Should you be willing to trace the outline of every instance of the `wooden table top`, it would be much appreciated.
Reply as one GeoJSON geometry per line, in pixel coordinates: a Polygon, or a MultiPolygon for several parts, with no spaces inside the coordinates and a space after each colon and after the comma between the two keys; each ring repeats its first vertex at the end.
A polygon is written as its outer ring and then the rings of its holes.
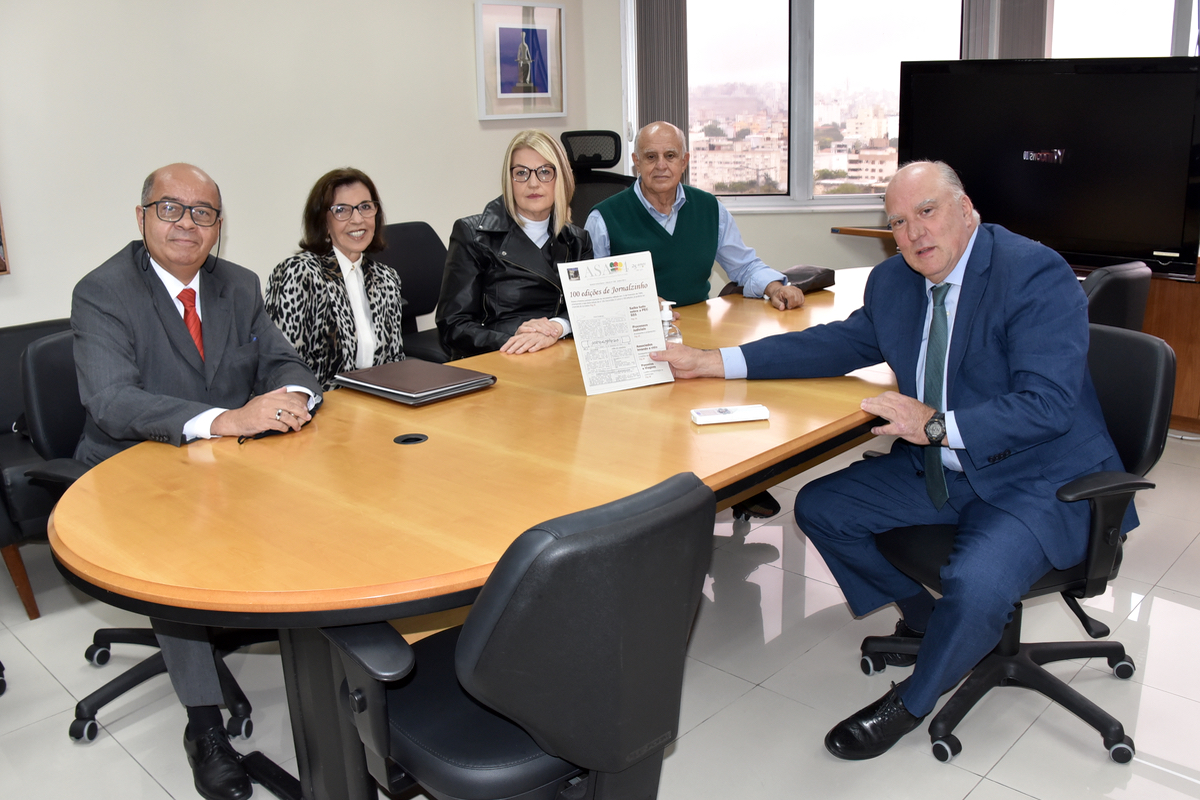
{"type": "MultiPolygon", "coordinates": [[[[302,432],[238,444],[233,438],[198,441],[181,448],[147,441],[88,471],[57,504],[50,525],[50,540],[58,561],[86,585],[132,600],[177,608],[261,614],[375,608],[479,587],[512,539],[535,523],[630,495],[680,471],[692,471],[715,490],[871,420],[857,407],[860,399],[895,386],[891,372],[880,366],[843,378],[794,381],[685,381],[590,397],[585,394],[573,343],[568,340],[539,353],[514,356],[491,353],[459,363],[498,376],[498,384],[485,390],[416,409],[346,389],[326,393],[324,407],[302,432]],[[762,402],[772,410],[769,421],[698,427],[690,422],[690,408],[762,402]],[[392,440],[408,432],[428,435],[424,443],[402,446],[392,440]]],[[[680,310],[685,343],[705,347],[739,343],[844,317],[860,304],[866,270],[839,270],[834,290],[812,294],[803,309],[779,313],[760,300],[728,297],[680,310]]]]}

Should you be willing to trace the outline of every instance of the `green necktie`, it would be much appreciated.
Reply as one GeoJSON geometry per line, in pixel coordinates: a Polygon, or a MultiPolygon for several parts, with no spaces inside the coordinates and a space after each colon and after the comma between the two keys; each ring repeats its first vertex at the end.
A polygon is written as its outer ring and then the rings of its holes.
{"type": "MultiPolygon", "coordinates": [[[[945,300],[951,284],[943,283],[932,288],[933,308],[929,331],[925,365],[924,392],[924,403],[940,411],[945,411],[942,393],[948,339],[948,330],[945,300]]],[[[948,500],[948,491],[941,456],[941,446],[927,445],[924,452],[926,489],[936,508],[940,510],[948,500]]]]}

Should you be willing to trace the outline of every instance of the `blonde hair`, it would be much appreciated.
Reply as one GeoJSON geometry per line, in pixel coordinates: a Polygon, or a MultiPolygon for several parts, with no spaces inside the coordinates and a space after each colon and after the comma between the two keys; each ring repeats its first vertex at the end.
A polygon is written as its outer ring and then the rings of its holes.
{"type": "Polygon", "coordinates": [[[522,224],[516,207],[511,174],[512,158],[515,151],[522,148],[532,149],[544,158],[555,168],[556,176],[552,217],[553,236],[557,237],[563,226],[571,222],[570,202],[575,188],[574,178],[565,152],[560,143],[553,137],[541,130],[530,129],[519,132],[511,141],[505,154],[502,170],[502,190],[505,206],[512,219],[522,224]]]}

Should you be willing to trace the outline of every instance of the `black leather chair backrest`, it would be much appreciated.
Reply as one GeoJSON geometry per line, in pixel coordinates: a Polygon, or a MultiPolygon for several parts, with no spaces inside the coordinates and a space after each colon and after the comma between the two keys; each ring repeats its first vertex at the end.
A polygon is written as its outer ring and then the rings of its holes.
{"type": "Polygon", "coordinates": [[[405,303],[402,319],[402,333],[412,333],[417,330],[416,317],[432,313],[438,301],[447,254],[447,248],[433,228],[427,222],[415,221],[385,225],[384,232],[386,247],[382,252],[372,255],[375,259],[393,268],[401,277],[401,293],[405,303]]]}
{"type": "Polygon", "coordinates": [[[1128,472],[1143,476],[1157,462],[1164,449],[1172,409],[1176,362],[1174,352],[1164,340],[1138,331],[1091,323],[1088,362],[1109,433],[1128,472]]]}
{"type": "Polygon", "coordinates": [[[564,131],[560,136],[571,167],[576,174],[581,170],[600,169],[609,169],[619,164],[622,150],[620,137],[616,132],[601,130],[564,131]]]}
{"type": "Polygon", "coordinates": [[[620,173],[605,171],[619,164],[621,157],[621,140],[617,132],[600,130],[564,131],[560,136],[575,179],[575,191],[570,203],[572,222],[582,227],[594,206],[600,202],[632,185],[637,179],[620,173]]]}
{"type": "Polygon", "coordinates": [[[1089,322],[1141,331],[1143,326],[1151,278],[1151,270],[1141,261],[1094,269],[1081,284],[1088,298],[1089,322]]]}
{"type": "Polygon", "coordinates": [[[473,697],[519,724],[544,751],[588,769],[617,773],[660,749],[676,735],[686,644],[711,556],[715,503],[711,490],[692,474],[679,474],[650,489],[606,505],[546,522],[523,533],[498,561],[462,629],[456,653],[456,670],[460,683],[473,697]]]}
{"type": "Polygon", "coordinates": [[[604,200],[624,190],[634,182],[635,178],[614,173],[600,172],[590,174],[586,181],[577,181],[575,191],[570,203],[571,215],[571,222],[582,228],[594,207],[604,200]]]}
{"type": "Polygon", "coordinates": [[[21,355],[31,342],[53,333],[69,330],[70,324],[69,319],[57,319],[0,328],[0,435],[11,432],[14,423],[24,410],[24,402],[20,391],[19,366],[21,355]]]}
{"type": "Polygon", "coordinates": [[[36,450],[44,459],[72,458],[84,428],[85,412],[80,397],[73,353],[73,333],[69,330],[38,339],[27,347],[21,359],[21,373],[29,434],[36,450]]]}

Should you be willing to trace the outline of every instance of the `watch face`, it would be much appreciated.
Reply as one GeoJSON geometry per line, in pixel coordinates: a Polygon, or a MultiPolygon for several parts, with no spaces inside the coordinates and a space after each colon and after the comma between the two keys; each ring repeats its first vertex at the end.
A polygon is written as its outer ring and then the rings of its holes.
{"type": "Polygon", "coordinates": [[[946,431],[944,420],[938,417],[933,417],[925,424],[925,432],[927,437],[931,443],[938,443],[944,438],[946,431]]]}

